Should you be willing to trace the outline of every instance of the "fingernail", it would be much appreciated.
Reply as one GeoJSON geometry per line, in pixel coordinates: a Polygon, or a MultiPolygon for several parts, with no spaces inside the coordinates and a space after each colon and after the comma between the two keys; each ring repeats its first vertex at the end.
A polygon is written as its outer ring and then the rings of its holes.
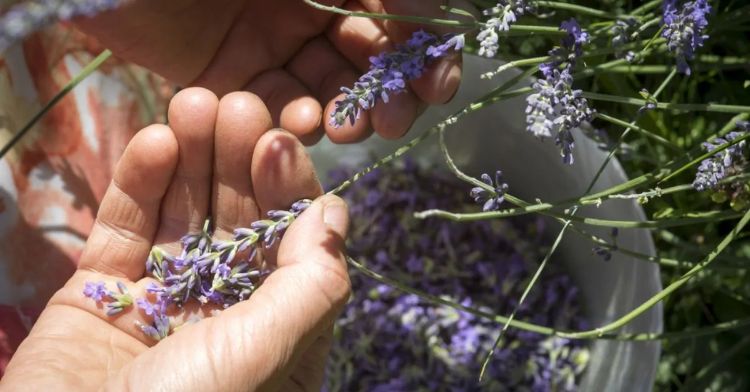
{"type": "Polygon", "coordinates": [[[337,197],[332,196],[325,199],[324,203],[323,220],[326,226],[327,226],[343,238],[345,238],[347,233],[349,217],[348,214],[348,208],[344,201],[337,197]]]}

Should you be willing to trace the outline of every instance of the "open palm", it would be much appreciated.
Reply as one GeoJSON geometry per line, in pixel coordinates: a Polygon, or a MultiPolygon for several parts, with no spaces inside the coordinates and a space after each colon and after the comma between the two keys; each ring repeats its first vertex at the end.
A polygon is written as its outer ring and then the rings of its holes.
{"type": "MultiPolygon", "coordinates": [[[[96,37],[119,56],[147,67],[180,84],[207,87],[220,96],[231,91],[248,90],[258,95],[269,106],[275,125],[290,130],[307,143],[314,143],[325,131],[334,142],[353,142],[363,139],[373,129],[386,139],[404,135],[424,104],[445,103],[456,91],[460,78],[460,58],[452,57],[437,64],[421,79],[411,84],[409,91],[394,97],[390,103],[378,107],[355,124],[336,129],[327,123],[340,87],[351,85],[369,65],[368,57],[392,48],[395,42],[402,42],[419,26],[336,15],[311,8],[301,0],[235,0],[207,1],[133,0],[120,9],[78,23],[81,29],[96,37]]],[[[331,0],[322,2],[352,10],[443,17],[442,0],[403,1],[399,0],[331,0]]]]}
{"type": "Polygon", "coordinates": [[[245,227],[268,210],[287,208],[295,200],[320,196],[321,190],[310,161],[296,137],[283,131],[268,131],[272,125],[270,114],[257,96],[247,93],[232,93],[219,100],[208,89],[192,88],[181,91],[172,101],[169,112],[170,126],[154,125],[139,131],[126,149],[102,204],[77,272],[52,299],[10,363],[0,386],[14,389],[49,390],[53,388],[68,390],[111,389],[200,391],[205,390],[313,390],[320,387],[334,319],[348,297],[350,286],[341,250],[348,223],[346,207],[342,200],[330,196],[320,198],[290,226],[278,249],[266,255],[278,265],[252,297],[211,317],[197,308],[172,315],[175,333],[156,344],[140,331],[135,321],[151,322],[141,310],[131,306],[116,317],[107,317],[99,305],[81,294],[86,281],[103,281],[113,290],[117,281],[125,283],[134,297],[145,297],[144,262],[153,244],[174,252],[179,249],[178,239],[187,232],[198,232],[210,211],[218,239],[228,239],[235,227],[245,227]]]}

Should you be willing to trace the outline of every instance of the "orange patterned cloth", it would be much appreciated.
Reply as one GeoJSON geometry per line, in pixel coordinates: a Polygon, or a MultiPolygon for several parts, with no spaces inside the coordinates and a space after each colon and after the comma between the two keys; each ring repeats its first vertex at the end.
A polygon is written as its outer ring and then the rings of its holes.
{"type": "MultiPolygon", "coordinates": [[[[151,122],[164,121],[165,103],[171,89],[163,80],[141,69],[111,58],[55,106],[0,162],[0,377],[9,357],[27,333],[39,311],[51,296],[72,274],[92,226],[99,203],[110,181],[114,167],[128,141],[137,130],[151,122]]],[[[0,144],[6,144],[13,135],[103,49],[96,42],[66,26],[54,26],[9,49],[0,60],[0,144]]]]}

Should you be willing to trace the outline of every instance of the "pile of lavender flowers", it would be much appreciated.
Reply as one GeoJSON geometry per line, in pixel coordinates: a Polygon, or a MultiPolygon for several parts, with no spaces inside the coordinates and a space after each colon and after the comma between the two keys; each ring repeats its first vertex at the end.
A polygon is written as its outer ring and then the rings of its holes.
{"type": "MultiPolygon", "coordinates": [[[[253,222],[249,228],[239,228],[234,231],[234,239],[229,241],[218,241],[212,238],[207,221],[202,232],[184,236],[181,241],[182,249],[181,255],[170,255],[157,247],[153,248],[146,262],[146,271],[160,283],[151,283],[146,290],[156,298],[155,303],[145,298],[138,298],[135,302],[142,311],[153,319],[151,325],[138,323],[143,333],[157,341],[167,337],[171,330],[167,314],[170,309],[180,309],[192,299],[202,305],[210,304],[225,308],[249,298],[261,281],[270,271],[257,257],[259,248],[269,248],[279,241],[285,231],[301,213],[309,207],[312,201],[304,199],[293,204],[289,210],[272,210],[267,213],[268,219],[253,222]]],[[[121,282],[117,283],[121,294],[115,294],[107,289],[103,282],[87,282],[83,294],[99,303],[106,302],[107,315],[114,316],[133,304],[133,299],[121,282]]]]}
{"type": "MultiPolygon", "coordinates": [[[[457,310],[428,303],[411,294],[405,294],[357,273],[352,273],[353,297],[336,326],[336,337],[329,364],[326,389],[330,391],[408,391],[415,390],[448,391],[501,390],[574,391],[587,362],[589,352],[582,341],[572,341],[511,329],[491,362],[484,385],[477,385],[480,364],[492,346],[499,329],[497,324],[457,310]]],[[[468,211],[476,208],[469,195],[455,192],[463,184],[440,171],[424,169],[406,160],[404,165],[376,170],[361,179],[362,184],[343,195],[350,205],[353,222],[349,246],[351,256],[373,269],[414,288],[495,314],[510,314],[546,246],[544,221],[539,217],[505,221],[485,221],[468,224],[415,220],[411,213],[424,209],[465,207],[468,211]]],[[[551,268],[546,271],[538,285],[544,289],[534,291],[519,310],[517,317],[539,324],[565,329],[587,328],[581,315],[577,289],[568,276],[551,268]]],[[[342,170],[333,174],[334,183],[346,176],[342,170]]]]}

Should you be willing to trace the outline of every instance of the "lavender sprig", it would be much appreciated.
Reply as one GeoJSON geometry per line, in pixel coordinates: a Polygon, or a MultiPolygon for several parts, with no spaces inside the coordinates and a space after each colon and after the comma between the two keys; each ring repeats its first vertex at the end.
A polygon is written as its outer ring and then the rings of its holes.
{"type": "Polygon", "coordinates": [[[499,169],[495,174],[494,180],[486,173],[481,175],[481,180],[489,186],[493,188],[492,192],[482,187],[473,187],[470,193],[475,202],[483,205],[483,211],[486,212],[499,210],[501,205],[504,200],[504,196],[508,188],[508,184],[503,181],[502,173],[499,169]]]}
{"type": "MultiPolygon", "coordinates": [[[[717,189],[718,183],[729,175],[735,175],[743,172],[749,162],[744,155],[744,150],[747,143],[743,140],[704,160],[700,163],[693,186],[696,190],[701,191],[717,189]]],[[[722,138],[717,138],[710,142],[706,142],[702,145],[705,150],[709,152],[714,150],[719,146],[733,141],[743,136],[750,131],[750,123],[746,121],[736,123],[740,131],[731,132],[722,138]]]]}
{"type": "Polygon", "coordinates": [[[531,2],[526,0],[500,0],[495,7],[484,10],[483,14],[490,17],[485,23],[484,28],[481,29],[477,36],[480,46],[478,53],[481,56],[491,58],[495,56],[499,48],[499,34],[503,32],[507,32],[512,24],[516,22],[518,18],[528,12],[535,12],[535,7],[531,2]]]}
{"type": "Polygon", "coordinates": [[[84,296],[92,299],[98,304],[102,304],[105,300],[108,301],[105,306],[107,316],[113,316],[120,313],[125,309],[133,304],[133,298],[124,283],[118,281],[116,284],[118,288],[119,293],[116,293],[107,289],[105,283],[100,281],[101,282],[86,282],[83,291],[84,296]]]}
{"type": "Polygon", "coordinates": [[[352,88],[342,87],[341,90],[346,96],[335,103],[335,109],[331,115],[330,124],[337,128],[343,125],[348,119],[353,126],[363,110],[369,110],[375,106],[378,100],[388,103],[390,94],[397,94],[406,90],[406,82],[421,77],[428,65],[435,60],[445,56],[451,51],[458,51],[462,49],[464,44],[464,36],[449,34],[439,36],[419,30],[403,45],[399,45],[395,52],[385,52],[370,58],[371,67],[366,74],[362,75],[352,88]]]}
{"type": "Polygon", "coordinates": [[[705,32],[708,25],[707,15],[712,11],[707,0],[696,0],[683,2],[678,6],[678,0],[665,0],[663,4],[663,15],[662,19],[663,29],[662,36],[668,40],[667,44],[668,48],[676,56],[678,71],[690,76],[691,70],[687,61],[693,58],[695,51],[703,45],[708,36],[705,32]]]}
{"type": "Polygon", "coordinates": [[[11,7],[0,19],[0,53],[4,52],[10,45],[24,38],[31,33],[40,29],[58,20],[68,20],[75,17],[82,16],[90,17],[104,11],[113,9],[120,5],[121,0],[32,0],[30,1],[23,1],[11,7]]]}
{"type": "Polygon", "coordinates": [[[568,33],[563,39],[561,46],[553,49],[549,53],[553,60],[539,66],[545,78],[537,80],[532,86],[534,93],[527,98],[526,115],[527,131],[542,139],[554,137],[556,143],[560,148],[563,160],[567,165],[574,162],[572,153],[575,143],[571,131],[583,124],[592,121],[595,111],[589,107],[588,102],[582,95],[582,91],[573,89],[573,78],[571,72],[575,65],[577,58],[581,56],[583,47],[590,39],[588,33],[582,30],[575,19],[571,19],[562,23],[560,28],[568,33]]]}

